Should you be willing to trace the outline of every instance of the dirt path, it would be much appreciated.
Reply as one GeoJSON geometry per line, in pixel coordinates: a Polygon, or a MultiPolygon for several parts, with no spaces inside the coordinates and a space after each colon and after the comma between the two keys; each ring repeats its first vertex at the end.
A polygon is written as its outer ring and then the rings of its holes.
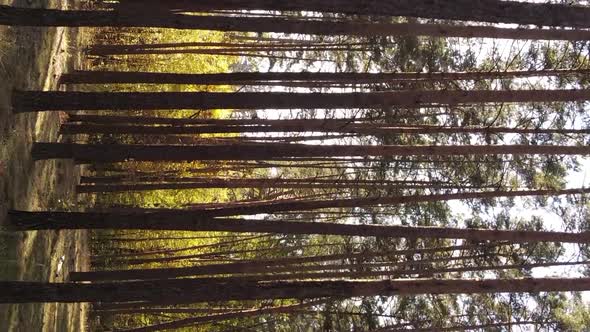
{"type": "MultiPolygon", "coordinates": [[[[75,209],[77,204],[73,189],[78,180],[80,170],[71,161],[53,161],[33,162],[30,157],[30,149],[33,141],[59,141],[60,113],[37,113],[12,115],[10,98],[12,89],[35,89],[50,90],[57,89],[56,80],[62,72],[75,65],[77,58],[70,56],[77,43],[77,30],[54,28],[20,28],[0,27],[0,225],[5,224],[5,210],[11,208],[29,210],[60,209],[75,209]]],[[[63,281],[69,270],[87,270],[88,241],[86,231],[76,231],[13,233],[0,231],[0,278],[6,280],[26,280],[63,281]]],[[[87,306],[64,304],[0,305],[0,331],[85,331],[87,306]]],[[[0,3],[24,7],[66,8],[68,2],[55,0],[0,0],[0,3]]]]}

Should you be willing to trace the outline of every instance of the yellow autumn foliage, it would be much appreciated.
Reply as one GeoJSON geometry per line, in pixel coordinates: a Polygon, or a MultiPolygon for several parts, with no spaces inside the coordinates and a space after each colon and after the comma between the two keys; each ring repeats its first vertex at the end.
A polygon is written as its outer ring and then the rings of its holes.
{"type": "MultiPolygon", "coordinates": [[[[182,73],[214,73],[231,71],[231,66],[237,63],[238,57],[232,56],[197,54],[174,54],[156,55],[149,54],[145,55],[119,55],[93,58],[89,65],[95,70],[138,71],[182,73]]],[[[153,208],[178,208],[193,203],[227,202],[229,192],[225,189],[195,189],[193,190],[164,190],[110,194],[101,196],[97,202],[107,205],[113,204],[153,208]]],[[[143,44],[197,42],[222,42],[225,34],[219,32],[164,29],[128,29],[122,32],[114,29],[105,28],[97,31],[94,40],[94,44],[143,44]]],[[[233,86],[215,86],[168,84],[104,84],[100,85],[85,86],[84,90],[103,91],[170,92],[232,92],[233,86]]],[[[115,166],[140,172],[169,171],[179,171],[188,175],[189,170],[203,167],[202,163],[195,161],[178,163],[136,162],[123,163],[115,166]]],[[[148,116],[215,118],[228,118],[231,114],[231,110],[209,110],[205,111],[185,110],[172,110],[168,111],[135,111],[127,112],[123,115],[148,116]]],[[[118,143],[137,144],[154,142],[144,142],[142,138],[121,136],[116,138],[118,143]]],[[[195,135],[195,138],[206,138],[212,135],[195,135]]],[[[231,137],[227,133],[216,137],[231,137]]],[[[202,176],[212,176],[212,174],[202,174],[202,176]]]]}

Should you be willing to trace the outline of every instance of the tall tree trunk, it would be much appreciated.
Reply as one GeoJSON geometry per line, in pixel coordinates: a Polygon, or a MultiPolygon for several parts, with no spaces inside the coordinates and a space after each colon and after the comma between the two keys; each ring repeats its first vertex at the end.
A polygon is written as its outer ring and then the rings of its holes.
{"type": "Polygon", "coordinates": [[[577,188],[579,189],[547,190],[521,190],[505,191],[501,190],[491,191],[467,192],[441,194],[394,196],[377,196],[361,198],[338,199],[292,200],[279,200],[267,202],[249,202],[245,204],[238,203],[234,205],[230,203],[220,207],[218,209],[200,210],[196,207],[191,211],[207,214],[218,217],[223,216],[266,214],[271,213],[290,211],[300,211],[335,208],[349,208],[375,206],[380,205],[413,204],[431,202],[441,202],[453,200],[480,199],[490,199],[508,197],[543,196],[553,196],[579,194],[590,193],[590,188],[577,188]]]}
{"type": "Polygon", "coordinates": [[[439,19],[473,21],[497,23],[512,23],[524,25],[590,27],[590,8],[583,6],[577,6],[562,4],[534,3],[511,1],[489,0],[434,0],[333,0],[328,2],[320,0],[296,0],[285,2],[281,2],[269,0],[224,0],[213,2],[198,2],[191,0],[170,0],[164,3],[152,0],[123,0],[122,5],[137,9],[137,4],[144,6],[151,5],[169,9],[202,11],[223,9],[228,10],[245,10],[298,11],[310,11],[340,13],[358,15],[403,16],[439,19]]]}
{"type": "MultiPolygon", "coordinates": [[[[184,29],[196,29],[220,31],[253,32],[269,32],[303,34],[370,36],[382,36],[409,35],[413,36],[495,38],[520,39],[588,40],[590,32],[583,30],[561,30],[501,28],[486,26],[466,26],[443,24],[385,23],[374,23],[335,21],[324,21],[267,17],[242,17],[238,18],[230,16],[206,15],[193,16],[180,13],[158,12],[158,6],[141,4],[141,16],[135,12],[113,10],[109,11],[66,11],[47,9],[18,8],[0,5],[0,25],[25,26],[101,27],[154,27],[184,29]]],[[[588,21],[590,9],[581,7],[574,10],[579,19],[574,26],[584,28],[590,27],[588,21]]],[[[536,18],[547,23],[547,16],[536,18]]],[[[452,4],[453,12],[457,12],[457,4],[452,4]]],[[[555,22],[558,26],[566,20],[561,21],[555,22]]],[[[489,22],[490,15],[485,15],[489,22]]]]}
{"type": "Polygon", "coordinates": [[[429,125],[387,125],[376,123],[353,123],[346,125],[335,126],[327,122],[319,127],[307,123],[303,120],[293,120],[292,124],[264,126],[217,126],[213,125],[191,126],[161,126],[127,125],[71,124],[63,124],[60,129],[61,134],[120,134],[153,135],[200,134],[247,133],[299,133],[314,132],[347,133],[362,135],[381,135],[404,134],[416,135],[425,134],[481,134],[485,135],[505,133],[528,134],[590,134],[590,129],[558,129],[498,127],[441,126],[429,125]]]}
{"type": "MultiPolygon", "coordinates": [[[[490,271],[513,270],[520,270],[538,267],[547,267],[562,266],[583,265],[589,262],[569,262],[549,263],[527,264],[517,264],[493,266],[462,267],[454,268],[414,268],[383,270],[369,271],[371,270],[341,272],[334,268],[327,268],[326,271],[320,273],[298,272],[274,274],[274,271],[269,269],[267,274],[255,275],[219,277],[213,279],[230,282],[237,281],[266,281],[309,280],[344,279],[365,279],[371,277],[387,277],[391,279],[404,279],[417,275],[422,277],[427,276],[431,277],[435,275],[460,272],[490,271]]],[[[153,279],[136,272],[136,277],[127,277],[119,278],[116,274],[109,275],[109,271],[104,271],[95,278],[96,274],[92,274],[87,276],[76,276],[81,280],[85,281],[108,280],[140,280],[153,279]]],[[[394,264],[392,266],[399,266],[410,265],[415,262],[403,262],[394,264]]],[[[342,267],[341,270],[350,269],[350,267],[342,267]]]]}
{"type": "Polygon", "coordinates": [[[127,50],[150,49],[175,48],[190,47],[204,47],[227,48],[250,48],[254,49],[263,48],[267,49],[268,48],[279,49],[295,47],[299,48],[328,47],[341,47],[364,46],[370,46],[374,44],[370,42],[326,42],[307,40],[297,40],[295,39],[288,42],[247,43],[241,42],[183,42],[140,44],[105,44],[93,45],[89,47],[90,49],[103,50],[127,50]]]}
{"type": "Polygon", "coordinates": [[[254,85],[264,82],[291,82],[308,81],[319,82],[326,81],[352,84],[427,81],[474,80],[553,76],[580,76],[590,74],[590,69],[547,69],[543,70],[523,71],[491,71],[469,72],[432,72],[428,73],[416,72],[383,73],[313,72],[247,72],[200,74],[144,72],[92,71],[76,71],[61,75],[60,84],[85,84],[130,83],[177,84],[226,85],[254,85]]]}
{"type": "Polygon", "coordinates": [[[590,241],[590,232],[579,233],[524,231],[512,231],[477,229],[464,229],[437,227],[419,227],[341,224],[314,222],[284,222],[276,220],[241,219],[219,219],[207,217],[205,213],[181,210],[168,212],[134,213],[48,212],[26,212],[13,210],[9,212],[9,219],[15,229],[22,230],[58,229],[133,229],[211,231],[246,232],[274,233],[285,234],[313,234],[358,236],[421,238],[460,238],[479,241],[487,241],[535,242],[544,241],[586,243],[590,241]]]}
{"type": "MultiPolygon", "coordinates": [[[[156,183],[104,184],[84,185],[76,185],[76,192],[81,193],[116,192],[131,191],[170,190],[213,188],[274,188],[327,189],[367,189],[380,190],[429,189],[467,189],[471,186],[459,185],[423,184],[404,184],[388,181],[374,181],[352,180],[328,179],[244,179],[217,179],[213,178],[199,181],[191,181],[189,177],[185,182],[182,178],[178,178],[169,183],[160,182],[156,183]]],[[[165,179],[166,182],[172,179],[165,179]]]]}
{"type": "Polygon", "coordinates": [[[12,98],[13,111],[17,113],[41,111],[114,110],[165,110],[188,109],[286,109],[301,108],[305,109],[318,108],[336,109],[341,108],[381,108],[387,106],[420,107],[433,104],[442,105],[451,105],[493,103],[546,102],[590,101],[590,89],[585,90],[517,90],[513,91],[501,90],[441,91],[443,90],[417,91],[410,90],[389,92],[346,93],[307,93],[261,92],[218,93],[214,92],[73,92],[51,91],[14,91],[12,98]]]}
{"type": "MultiPolygon", "coordinates": [[[[168,313],[201,314],[205,314],[209,315],[225,313],[234,312],[239,309],[229,308],[171,308],[167,307],[163,308],[153,308],[131,309],[122,309],[113,308],[109,305],[101,306],[102,305],[97,305],[93,307],[93,312],[100,314],[104,313],[107,314],[111,314],[115,315],[120,314],[133,314],[168,313]]],[[[244,308],[239,311],[246,310],[251,310],[244,308]]]]}
{"type": "MultiPolygon", "coordinates": [[[[334,52],[338,51],[347,52],[369,52],[373,49],[363,48],[331,47],[303,47],[281,48],[262,47],[256,48],[244,48],[240,47],[230,48],[161,48],[154,49],[148,48],[137,48],[117,49],[113,47],[109,49],[91,49],[86,52],[90,55],[100,56],[117,55],[156,55],[179,54],[206,54],[217,55],[239,54],[244,56],[253,55],[265,56],[264,51],[270,57],[277,57],[293,59],[293,57],[286,56],[269,53],[274,51],[283,53],[288,52],[328,52],[334,52]],[[261,53],[252,53],[254,52],[263,52],[261,53]]],[[[309,58],[306,60],[319,61],[323,61],[320,59],[309,58]]],[[[590,31],[587,36],[590,37],[590,31]]]]}
{"type": "Polygon", "coordinates": [[[140,161],[184,161],[207,160],[267,160],[283,157],[346,157],[357,156],[361,157],[370,156],[417,156],[494,155],[502,154],[519,155],[586,155],[590,154],[590,146],[515,145],[496,145],[400,146],[388,145],[382,146],[360,145],[317,145],[276,143],[262,144],[186,145],[110,145],[59,143],[34,143],[32,150],[33,160],[59,159],[68,158],[80,163],[140,161]]]}
{"type": "MultiPolygon", "coordinates": [[[[129,172],[128,174],[99,176],[84,176],[79,179],[82,186],[90,184],[113,184],[149,182],[192,183],[204,183],[208,180],[201,177],[182,177],[181,172],[175,172],[160,174],[156,172],[153,174],[147,173],[137,173],[129,172]]],[[[377,180],[360,180],[357,182],[354,180],[341,181],[343,174],[337,173],[313,180],[297,179],[292,179],[296,182],[307,181],[311,183],[342,183],[351,184],[355,183],[364,184],[376,184],[396,186],[411,188],[433,187],[442,188],[457,188],[457,183],[449,181],[404,180],[379,181],[377,180]]],[[[331,169],[373,170],[377,167],[365,166],[357,166],[353,164],[339,163],[302,164],[298,165],[269,163],[257,165],[253,164],[244,164],[243,166],[195,169],[190,170],[190,174],[212,173],[226,171],[233,171],[281,167],[286,169],[291,168],[326,169],[331,169]]],[[[498,185],[481,185],[476,188],[496,188],[498,185]]],[[[286,183],[290,181],[277,181],[280,183],[286,183]]],[[[472,188],[474,187],[462,186],[462,188],[472,188]]],[[[472,164],[480,164],[477,161],[472,164]]],[[[262,179],[270,181],[273,179],[262,179]]],[[[223,180],[232,180],[226,178],[223,180]]],[[[401,167],[397,169],[405,169],[401,167]]],[[[212,177],[209,179],[216,179],[212,177]]]]}
{"type": "Polygon", "coordinates": [[[330,297],[346,298],[351,297],[432,294],[467,294],[484,293],[570,291],[590,291],[590,278],[527,278],[525,279],[471,280],[404,280],[370,281],[315,281],[269,282],[261,283],[253,281],[231,282],[208,281],[201,279],[182,279],[88,284],[78,283],[55,283],[12,281],[0,281],[0,303],[63,302],[117,302],[152,301],[178,303],[192,303],[216,301],[272,299],[285,299],[289,298],[302,299],[330,297]]]}
{"type": "MultiPolygon", "coordinates": [[[[291,123],[292,120],[262,119],[210,119],[188,118],[155,117],[141,116],[116,116],[102,115],[80,114],[68,114],[68,118],[69,122],[78,122],[104,124],[144,124],[173,125],[177,126],[190,125],[212,125],[216,126],[257,125],[281,125],[287,123],[291,123]]],[[[353,123],[367,121],[379,121],[385,119],[381,117],[373,118],[353,118],[319,119],[305,119],[306,123],[315,126],[320,126],[327,122],[335,126],[345,126],[353,123]]],[[[401,115],[398,119],[405,119],[401,115]]]]}

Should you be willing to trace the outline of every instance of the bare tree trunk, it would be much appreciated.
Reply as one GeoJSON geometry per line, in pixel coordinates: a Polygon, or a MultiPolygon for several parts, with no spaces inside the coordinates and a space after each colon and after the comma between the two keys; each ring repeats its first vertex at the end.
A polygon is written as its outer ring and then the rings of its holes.
{"type": "MultiPolygon", "coordinates": [[[[294,47],[288,48],[260,47],[256,48],[250,47],[246,48],[242,47],[226,48],[158,48],[152,49],[148,47],[144,48],[128,48],[122,49],[111,47],[112,48],[91,49],[86,52],[90,55],[100,56],[117,55],[157,55],[180,54],[214,54],[222,55],[237,54],[245,56],[252,55],[296,59],[292,57],[270,53],[274,51],[284,54],[287,52],[335,52],[339,51],[346,52],[368,52],[372,50],[367,48],[329,47],[294,47]]],[[[321,59],[317,59],[309,58],[306,60],[319,61],[324,61],[321,59]]],[[[590,36],[590,31],[588,35],[590,36]]]]}
{"type": "Polygon", "coordinates": [[[250,310],[245,308],[241,309],[231,308],[159,308],[125,309],[123,308],[119,309],[115,308],[111,308],[111,306],[101,306],[97,305],[94,309],[93,312],[100,314],[104,313],[107,314],[111,314],[115,315],[120,314],[139,314],[162,313],[173,313],[196,314],[205,314],[209,315],[226,313],[230,312],[234,312],[237,310],[250,310]]]}
{"type": "Polygon", "coordinates": [[[402,16],[455,20],[474,21],[496,23],[512,23],[524,25],[590,27],[590,8],[583,6],[575,6],[563,4],[535,3],[511,1],[489,0],[438,0],[434,2],[426,0],[333,0],[329,2],[318,0],[297,0],[286,2],[280,2],[264,0],[225,0],[213,2],[197,2],[189,0],[171,0],[164,3],[153,0],[149,1],[125,0],[122,5],[137,9],[137,4],[144,6],[151,5],[169,9],[202,11],[215,10],[260,10],[283,11],[310,11],[340,13],[359,15],[402,16]]]}
{"type": "Polygon", "coordinates": [[[310,72],[245,72],[202,74],[174,73],[146,72],[89,71],[76,71],[61,75],[60,84],[150,83],[155,84],[191,84],[214,85],[255,85],[265,82],[295,82],[304,81],[321,82],[325,81],[352,84],[427,81],[474,80],[516,78],[551,76],[580,76],[590,74],[590,69],[546,69],[544,70],[522,71],[491,71],[469,72],[432,72],[428,73],[416,72],[384,73],[310,72]]]}
{"type": "Polygon", "coordinates": [[[386,145],[382,146],[360,145],[316,145],[273,143],[263,144],[185,145],[106,145],[63,143],[34,143],[32,150],[33,160],[60,159],[73,159],[78,163],[141,161],[183,161],[206,160],[267,160],[283,157],[316,157],[413,156],[496,155],[502,154],[519,155],[590,155],[590,146],[515,145],[494,145],[402,146],[386,145]]]}
{"type": "Polygon", "coordinates": [[[590,232],[579,233],[523,231],[514,231],[475,229],[464,229],[437,227],[418,227],[340,224],[315,222],[284,222],[276,220],[241,219],[219,219],[207,217],[208,212],[197,212],[182,210],[168,212],[128,213],[52,212],[25,212],[11,210],[9,214],[9,219],[15,229],[22,230],[58,229],[137,229],[248,232],[291,234],[316,234],[354,236],[394,237],[415,238],[460,238],[481,241],[496,241],[529,242],[547,241],[581,243],[587,243],[590,239],[590,232]]]}
{"type": "Polygon", "coordinates": [[[341,47],[364,46],[370,46],[374,44],[370,42],[327,42],[308,40],[301,40],[293,39],[288,42],[266,42],[262,43],[246,42],[182,42],[162,43],[140,44],[102,44],[89,46],[91,49],[104,50],[126,50],[149,49],[175,48],[186,47],[210,47],[221,48],[225,47],[230,48],[250,48],[254,49],[263,48],[284,49],[282,48],[301,47],[301,48],[308,47],[341,47]]]}
{"type": "Polygon", "coordinates": [[[78,283],[55,283],[12,281],[0,281],[0,303],[65,302],[117,302],[150,301],[181,303],[195,303],[207,301],[249,300],[266,299],[284,299],[289,298],[302,299],[332,297],[346,298],[350,297],[431,294],[462,294],[510,292],[585,291],[590,290],[590,278],[528,278],[524,279],[472,280],[408,280],[374,281],[315,281],[269,282],[261,283],[253,281],[235,282],[230,283],[214,281],[208,282],[204,279],[182,279],[88,284],[78,283]]]}
{"type": "Polygon", "coordinates": [[[315,132],[348,133],[363,135],[376,135],[409,134],[418,135],[423,134],[480,134],[484,135],[506,133],[529,134],[590,134],[590,129],[559,129],[496,127],[471,127],[467,126],[457,127],[426,125],[387,125],[376,123],[353,123],[342,126],[334,126],[327,122],[320,126],[309,125],[303,120],[294,120],[293,124],[262,126],[218,126],[212,125],[190,126],[161,126],[127,125],[71,124],[63,124],[60,129],[61,134],[121,134],[154,135],[197,134],[249,133],[298,133],[315,132]]]}
{"type": "MultiPolygon", "coordinates": [[[[368,189],[378,190],[431,189],[470,189],[471,187],[463,185],[420,184],[404,184],[388,181],[374,181],[352,180],[328,179],[227,179],[217,179],[213,178],[199,181],[193,181],[189,178],[184,181],[181,177],[176,179],[165,179],[165,181],[174,180],[173,183],[166,183],[162,182],[154,183],[108,184],[80,185],[76,186],[77,193],[88,193],[163,190],[201,189],[204,188],[274,188],[327,189],[368,189]]],[[[307,168],[313,168],[312,165],[307,168]]]]}
{"type": "MultiPolygon", "coordinates": [[[[565,266],[589,264],[587,260],[582,262],[569,262],[526,264],[519,264],[492,266],[484,266],[460,268],[427,268],[379,270],[373,271],[368,270],[360,271],[350,271],[340,272],[335,266],[326,268],[324,272],[318,273],[301,272],[295,271],[291,273],[280,273],[276,274],[270,268],[266,274],[254,275],[219,277],[213,278],[216,280],[223,280],[229,282],[238,281],[272,281],[303,280],[351,279],[365,279],[369,277],[387,277],[391,279],[410,278],[411,276],[430,277],[441,274],[461,272],[490,271],[513,270],[519,270],[538,267],[565,266]]],[[[97,278],[90,276],[82,276],[78,278],[82,281],[111,280],[151,280],[137,272],[137,277],[129,278],[131,277],[117,278],[113,275],[106,277],[110,271],[106,271],[97,278]]],[[[422,263],[419,261],[411,262],[392,263],[391,265],[396,267],[422,263]]],[[[351,269],[351,266],[344,266],[339,270],[351,269]]]]}
{"type": "MultiPolygon", "coordinates": [[[[240,125],[279,125],[289,123],[294,120],[260,119],[223,119],[181,118],[159,117],[137,116],[116,116],[102,115],[80,114],[68,114],[68,120],[71,122],[78,122],[104,124],[145,124],[172,125],[176,126],[193,125],[233,126],[240,125]]],[[[339,125],[344,126],[357,122],[368,121],[375,121],[384,120],[383,116],[373,118],[353,118],[319,119],[305,119],[309,125],[320,126],[328,122],[335,126],[339,125]]],[[[403,119],[403,116],[399,116],[398,119],[403,119]]]]}
{"type": "MultiPolygon", "coordinates": [[[[242,17],[203,15],[198,16],[159,11],[157,6],[147,6],[143,3],[139,15],[135,12],[114,10],[108,11],[66,11],[47,9],[16,8],[4,5],[0,6],[0,25],[29,26],[104,27],[153,27],[223,31],[295,33],[300,34],[371,36],[387,36],[402,35],[444,37],[530,39],[574,40],[588,40],[590,32],[583,30],[564,29],[560,30],[499,28],[487,26],[466,26],[442,24],[388,23],[375,23],[336,21],[324,21],[300,19],[289,19],[270,17],[242,17]]],[[[584,28],[590,27],[586,12],[590,10],[577,6],[575,11],[579,19],[574,26],[584,28]]],[[[541,19],[548,23],[545,16],[536,18],[541,19]]],[[[451,7],[456,11],[457,3],[451,7]]],[[[485,15],[489,22],[490,15],[485,15]]]]}
{"type": "Polygon", "coordinates": [[[422,107],[433,104],[442,105],[450,105],[496,103],[549,102],[585,101],[590,99],[590,89],[576,90],[485,90],[453,91],[433,90],[427,91],[411,90],[387,92],[329,93],[248,92],[228,93],[206,92],[79,92],[47,91],[14,91],[12,98],[13,111],[17,113],[38,111],[119,110],[221,109],[285,109],[302,108],[306,109],[319,108],[333,109],[342,108],[381,108],[387,106],[422,107]]]}

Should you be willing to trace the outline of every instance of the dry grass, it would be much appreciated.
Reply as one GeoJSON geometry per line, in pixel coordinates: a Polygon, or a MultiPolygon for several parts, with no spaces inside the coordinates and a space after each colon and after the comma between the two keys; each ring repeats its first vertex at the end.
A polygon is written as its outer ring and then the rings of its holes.
{"type": "Polygon", "coordinates": [[[11,49],[14,45],[14,42],[11,41],[2,34],[0,34],[0,72],[4,75],[8,75],[8,70],[6,64],[6,57],[8,53],[7,49],[11,49]]]}
{"type": "MultiPolygon", "coordinates": [[[[2,225],[6,225],[5,210],[9,208],[31,210],[58,209],[59,202],[74,201],[73,189],[77,170],[72,162],[56,161],[37,163],[30,159],[31,144],[35,141],[57,141],[60,122],[60,114],[11,114],[11,93],[14,88],[31,90],[56,89],[54,77],[67,67],[66,52],[56,49],[62,35],[65,42],[68,37],[53,28],[9,28],[0,26],[0,164],[0,241],[0,280],[63,281],[69,271],[84,269],[87,250],[87,237],[85,232],[33,232],[14,234],[1,232],[2,225]],[[59,264],[62,257],[66,260],[59,264]]],[[[83,331],[86,324],[86,306],[64,304],[28,304],[24,305],[0,305],[0,331],[38,331],[42,332],[83,331]]],[[[16,0],[18,6],[40,6],[57,8],[60,4],[53,0],[32,0],[33,4],[23,0],[16,0]]],[[[7,0],[0,0],[5,5],[7,0]]]]}

